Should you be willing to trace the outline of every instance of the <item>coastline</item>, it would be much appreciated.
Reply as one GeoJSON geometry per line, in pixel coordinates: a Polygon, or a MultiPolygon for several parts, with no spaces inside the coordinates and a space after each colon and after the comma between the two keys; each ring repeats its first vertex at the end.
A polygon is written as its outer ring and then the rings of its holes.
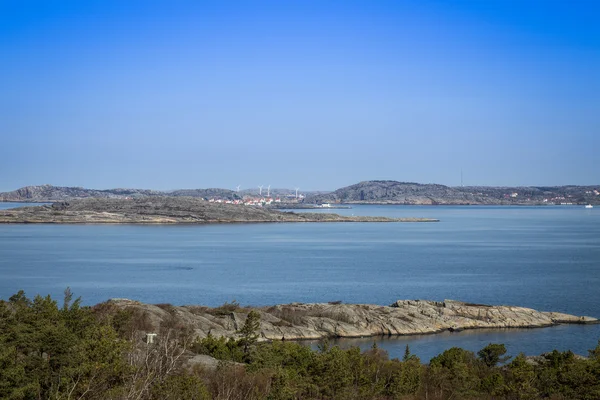
{"type": "Polygon", "coordinates": [[[211,335],[217,337],[237,337],[237,332],[244,323],[249,313],[254,310],[260,313],[261,319],[259,338],[264,341],[281,340],[317,340],[329,338],[357,338],[390,336],[407,336],[480,329],[541,328],[565,324],[599,324],[599,319],[553,312],[543,312],[524,307],[480,305],[451,300],[440,302],[424,300],[399,300],[389,306],[365,304],[319,303],[295,303],[258,308],[242,307],[235,303],[227,303],[220,307],[212,308],[201,306],[175,306],[167,304],[152,305],[126,299],[111,299],[107,303],[118,309],[126,309],[146,317],[148,326],[158,329],[164,320],[173,318],[192,330],[197,337],[202,338],[211,335]]]}
{"type": "Polygon", "coordinates": [[[156,197],[158,198],[126,199],[89,199],[55,203],[47,205],[23,207],[0,210],[0,223],[61,224],[200,224],[298,222],[438,222],[438,220],[429,218],[394,218],[371,216],[344,216],[333,213],[307,213],[285,212],[251,206],[213,203],[194,198],[156,197]]]}

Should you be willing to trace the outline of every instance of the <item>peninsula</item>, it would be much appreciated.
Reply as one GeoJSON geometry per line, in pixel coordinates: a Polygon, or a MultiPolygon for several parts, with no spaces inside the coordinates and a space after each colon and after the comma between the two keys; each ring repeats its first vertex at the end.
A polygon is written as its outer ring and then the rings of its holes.
{"type": "Polygon", "coordinates": [[[423,218],[397,218],[354,216],[345,216],[329,213],[304,213],[284,212],[267,209],[261,207],[209,202],[199,198],[183,197],[142,197],[121,199],[93,198],[59,202],[47,205],[14,208],[0,211],[0,223],[61,223],[78,224],[87,223],[162,224],[251,223],[282,222],[435,222],[438,220],[423,218]]]}
{"type": "Polygon", "coordinates": [[[422,300],[399,300],[389,306],[364,304],[320,303],[296,303],[257,308],[244,308],[234,302],[215,308],[196,306],[151,305],[125,299],[112,299],[107,302],[119,309],[127,309],[145,320],[144,324],[150,330],[157,330],[166,321],[191,329],[195,336],[202,338],[210,334],[215,337],[235,337],[244,324],[249,313],[254,310],[260,314],[260,324],[259,339],[264,340],[298,340],[332,338],[343,338],[422,334],[428,334],[469,329],[494,328],[531,328],[546,327],[558,324],[580,324],[599,323],[595,318],[551,312],[543,312],[517,306],[494,306],[447,300],[442,302],[422,300]]]}

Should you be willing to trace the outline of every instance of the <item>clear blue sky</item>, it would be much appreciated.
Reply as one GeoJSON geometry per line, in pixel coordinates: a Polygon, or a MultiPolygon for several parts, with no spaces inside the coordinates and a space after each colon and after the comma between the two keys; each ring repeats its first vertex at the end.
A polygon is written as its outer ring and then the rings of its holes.
{"type": "Polygon", "coordinates": [[[161,189],[268,185],[309,189],[333,189],[363,180],[380,179],[459,185],[461,167],[466,185],[514,185],[600,184],[600,1],[506,0],[450,1],[330,1],[294,0],[260,1],[42,0],[0,0],[0,191],[41,183],[98,188],[129,187],[161,189]]]}

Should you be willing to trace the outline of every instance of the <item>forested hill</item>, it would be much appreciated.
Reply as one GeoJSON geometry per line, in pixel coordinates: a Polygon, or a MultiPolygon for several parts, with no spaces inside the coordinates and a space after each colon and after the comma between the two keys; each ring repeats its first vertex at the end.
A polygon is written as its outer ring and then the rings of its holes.
{"type": "Polygon", "coordinates": [[[600,204],[600,186],[567,186],[545,187],[492,187],[488,186],[466,187],[452,187],[436,184],[424,184],[409,182],[402,182],[387,180],[376,180],[374,181],[365,181],[349,186],[338,189],[330,193],[306,197],[305,202],[312,203],[404,204],[454,204],[458,205],[474,204],[505,205],[516,204],[524,205],[551,204],[600,204]]]}

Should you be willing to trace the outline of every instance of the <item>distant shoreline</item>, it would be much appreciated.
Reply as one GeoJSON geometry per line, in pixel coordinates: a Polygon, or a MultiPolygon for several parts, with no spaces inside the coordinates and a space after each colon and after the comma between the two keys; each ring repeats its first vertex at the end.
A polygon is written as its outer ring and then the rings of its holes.
{"type": "Polygon", "coordinates": [[[208,202],[200,199],[185,197],[147,197],[136,199],[90,199],[59,202],[47,205],[23,207],[0,210],[0,223],[15,224],[139,224],[146,225],[169,224],[183,224],[187,225],[200,224],[245,223],[285,223],[290,222],[299,223],[322,222],[439,222],[435,218],[392,218],[376,216],[344,216],[332,213],[306,213],[284,212],[261,207],[208,202]]]}
{"type": "MultiPolygon", "coordinates": [[[[324,210],[347,209],[352,209],[352,205],[378,205],[401,206],[414,206],[419,207],[426,206],[430,207],[445,206],[504,206],[509,207],[514,206],[521,207],[525,206],[540,207],[581,207],[590,203],[565,204],[545,203],[493,203],[463,203],[431,204],[421,204],[394,202],[345,202],[327,207],[322,207],[318,205],[306,204],[300,203],[300,205],[286,204],[274,207],[265,205],[264,209],[279,210],[301,210],[305,209],[310,210],[324,210]]],[[[0,199],[0,203],[35,204],[49,205],[62,202],[84,200],[92,198],[79,198],[75,199],[51,200],[10,200],[0,199]]]]}
{"type": "Polygon", "coordinates": [[[305,191],[301,193],[290,189],[273,189],[264,194],[259,191],[241,191],[217,188],[195,189],[182,189],[167,191],[127,188],[103,189],[91,189],[80,187],[63,187],[50,185],[28,186],[8,192],[0,193],[0,202],[15,202],[42,203],[83,199],[132,199],[169,197],[180,198],[187,197],[212,201],[237,203],[246,201],[278,208],[286,207],[293,209],[318,207],[322,204],[329,204],[332,208],[352,206],[353,204],[398,205],[524,205],[528,206],[541,205],[600,205],[600,185],[528,186],[524,187],[488,186],[449,186],[437,184],[424,184],[413,182],[402,182],[391,180],[369,180],[327,192],[321,191],[305,191]]]}

